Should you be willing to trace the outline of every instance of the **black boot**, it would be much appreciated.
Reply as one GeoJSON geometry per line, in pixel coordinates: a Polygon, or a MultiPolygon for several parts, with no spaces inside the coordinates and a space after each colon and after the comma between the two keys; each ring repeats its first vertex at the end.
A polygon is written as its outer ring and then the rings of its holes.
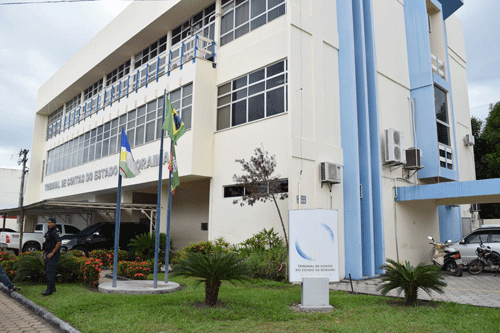
{"type": "Polygon", "coordinates": [[[41,293],[41,295],[46,296],[51,295],[53,292],[53,290],[48,288],[46,290],[41,293]]]}

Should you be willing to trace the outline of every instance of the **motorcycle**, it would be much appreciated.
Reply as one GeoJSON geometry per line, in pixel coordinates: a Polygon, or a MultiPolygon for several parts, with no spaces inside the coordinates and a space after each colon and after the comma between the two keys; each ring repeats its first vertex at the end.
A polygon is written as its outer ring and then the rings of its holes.
{"type": "Polygon", "coordinates": [[[485,266],[489,267],[491,269],[496,271],[495,276],[500,272],[500,255],[498,252],[491,250],[490,247],[483,244],[482,240],[480,240],[480,246],[476,249],[476,253],[478,256],[478,258],[471,261],[468,267],[468,272],[473,275],[476,275],[480,273],[484,270],[485,266]]]}
{"type": "Polygon", "coordinates": [[[430,258],[432,262],[436,265],[440,266],[442,271],[454,276],[461,277],[463,273],[461,267],[463,264],[461,257],[460,252],[453,249],[447,249],[445,244],[452,241],[448,241],[445,243],[437,242],[430,236],[427,238],[432,241],[430,243],[433,247],[430,253],[430,258]]]}

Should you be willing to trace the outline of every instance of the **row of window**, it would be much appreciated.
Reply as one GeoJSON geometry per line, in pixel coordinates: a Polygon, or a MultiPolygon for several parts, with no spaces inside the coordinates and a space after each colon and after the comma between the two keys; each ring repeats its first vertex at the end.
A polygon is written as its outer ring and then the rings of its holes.
{"type": "Polygon", "coordinates": [[[221,35],[220,44],[222,46],[263,25],[271,21],[280,16],[284,15],[286,11],[285,0],[222,0],[222,7],[223,14],[221,22],[221,35]]]}
{"type": "MultiPolygon", "coordinates": [[[[285,14],[285,0],[222,0],[222,6],[223,14],[221,32],[221,46],[278,17],[285,14]]],[[[198,34],[213,40],[215,23],[215,2],[214,2],[172,30],[172,37],[171,48],[194,35],[198,34]]],[[[135,55],[134,68],[138,68],[159,55],[166,51],[167,35],[165,35],[135,55]]],[[[131,61],[128,60],[106,75],[106,87],[111,85],[127,75],[132,71],[131,61]]],[[[84,90],[83,100],[86,101],[99,94],[103,89],[103,79],[100,79],[84,90]]],[[[74,110],[81,102],[81,95],[79,94],[66,104],[66,112],[74,110]]],[[[55,123],[62,118],[62,112],[58,109],[49,116],[49,126],[55,123]]],[[[208,44],[205,48],[211,50],[212,46],[208,44]]],[[[69,126],[65,119],[63,127],[69,126]]],[[[77,117],[73,117],[73,124],[77,117]]]]}
{"type": "MultiPolygon", "coordinates": [[[[159,139],[161,135],[161,131],[163,110],[163,97],[160,98],[127,113],[73,139],[49,151],[47,157],[46,176],[55,173],[119,152],[121,143],[121,128],[125,129],[130,146],[135,147],[159,139]]],[[[169,94],[169,99],[183,120],[187,129],[191,129],[192,95],[192,83],[169,94]]]]}
{"type": "Polygon", "coordinates": [[[284,60],[258,70],[218,87],[217,114],[217,130],[220,130],[286,112],[288,110],[287,103],[287,61],[284,60]]]}
{"type": "Polygon", "coordinates": [[[270,182],[260,184],[254,187],[247,186],[240,184],[224,186],[223,191],[224,198],[244,196],[245,195],[249,195],[256,192],[262,194],[266,194],[271,192],[276,193],[288,193],[288,179],[279,179],[277,183],[268,183],[270,182]]]}

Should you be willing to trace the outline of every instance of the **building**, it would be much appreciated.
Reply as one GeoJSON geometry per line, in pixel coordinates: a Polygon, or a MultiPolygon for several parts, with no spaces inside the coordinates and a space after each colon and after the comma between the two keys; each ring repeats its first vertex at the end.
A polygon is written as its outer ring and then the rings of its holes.
{"type": "MultiPolygon", "coordinates": [[[[179,141],[176,150],[181,182],[173,198],[171,235],[175,247],[223,236],[232,243],[240,242],[265,228],[282,229],[274,205],[269,203],[244,208],[233,204],[234,174],[242,174],[236,159],[248,159],[259,146],[276,156],[278,175],[287,183],[289,198],[278,203],[283,212],[299,209],[334,209],[338,214],[340,278],[350,274],[355,279],[376,275],[386,258],[415,263],[428,261],[427,235],[442,239],[461,238],[461,218],[473,218],[469,210],[473,199],[483,195],[486,187],[474,182],[475,177],[466,76],[465,49],[461,23],[453,14],[462,4],[462,0],[361,0],[343,1],[321,0],[176,0],[132,3],[39,89],[38,96],[27,201],[31,204],[46,200],[104,203],[116,203],[117,174],[120,128],[124,126],[142,175],[123,181],[123,203],[156,204],[161,120],[164,90],[189,129],[179,141]],[[321,183],[321,163],[339,172],[332,183],[321,183]]],[[[168,172],[163,172],[162,222],[166,217],[168,172]]],[[[140,221],[148,215],[126,210],[121,221],[140,221]]],[[[105,214],[94,214],[93,221],[106,220],[105,214]]]]}
{"type": "MultiPolygon", "coordinates": [[[[15,207],[19,206],[19,200],[21,184],[22,174],[22,170],[20,169],[0,168],[0,209],[15,207]]],[[[0,223],[0,228],[9,228],[14,230],[18,230],[17,216],[8,214],[2,214],[2,220],[0,223]],[[5,219],[5,227],[3,222],[5,219]]],[[[25,185],[24,192],[26,189],[25,185]]]]}

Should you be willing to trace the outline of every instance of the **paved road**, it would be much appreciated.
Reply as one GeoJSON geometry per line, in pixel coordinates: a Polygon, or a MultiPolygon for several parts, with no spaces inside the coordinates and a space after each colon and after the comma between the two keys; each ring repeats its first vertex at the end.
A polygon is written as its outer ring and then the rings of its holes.
{"type": "Polygon", "coordinates": [[[24,332],[35,333],[42,333],[63,332],[53,326],[49,322],[30,310],[23,304],[2,290],[0,293],[0,312],[1,316],[0,323],[0,333],[20,333],[24,332]]]}
{"type": "MultiPolygon", "coordinates": [[[[440,294],[432,291],[430,295],[421,290],[418,291],[418,299],[442,301],[480,306],[500,308],[500,274],[496,276],[493,273],[485,272],[475,276],[465,272],[462,277],[445,276],[445,280],[447,284],[444,294],[440,294]]],[[[376,289],[381,282],[379,278],[356,281],[352,281],[352,286],[355,292],[365,294],[381,295],[376,289]]],[[[351,291],[351,286],[348,280],[344,280],[339,283],[330,284],[330,290],[351,291]]],[[[397,292],[393,290],[387,296],[397,296],[397,292]]]]}

